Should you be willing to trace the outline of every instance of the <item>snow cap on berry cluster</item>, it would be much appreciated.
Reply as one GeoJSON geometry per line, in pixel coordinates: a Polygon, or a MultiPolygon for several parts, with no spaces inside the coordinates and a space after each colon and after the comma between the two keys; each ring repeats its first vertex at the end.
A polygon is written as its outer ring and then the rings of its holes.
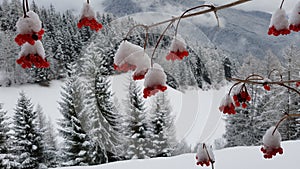
{"type": "Polygon", "coordinates": [[[23,17],[19,18],[19,19],[16,24],[18,34],[30,34],[34,32],[39,32],[42,28],[42,23],[39,17],[35,12],[31,11],[30,11],[25,14],[29,17],[23,17]]]}
{"type": "Polygon", "coordinates": [[[142,51],[144,51],[143,48],[137,45],[131,43],[126,40],[125,40],[123,41],[122,41],[115,55],[114,60],[114,64],[118,66],[122,65],[121,64],[124,60],[124,59],[135,52],[142,51]]]}
{"type": "Polygon", "coordinates": [[[281,139],[281,135],[276,128],[276,131],[275,128],[275,126],[273,126],[268,129],[263,137],[263,145],[267,147],[279,148],[280,146],[281,139]],[[274,130],[275,130],[273,136],[272,134],[274,130]]]}
{"type": "Polygon", "coordinates": [[[179,51],[181,52],[186,51],[186,46],[187,46],[184,39],[179,35],[178,35],[174,37],[171,44],[170,49],[170,51],[175,51],[173,52],[179,51]]]}
{"type": "Polygon", "coordinates": [[[270,27],[274,26],[277,30],[279,30],[288,29],[289,23],[287,19],[285,10],[283,9],[277,9],[273,14],[271,20],[269,28],[270,27]]]}
{"type": "Polygon", "coordinates": [[[153,66],[153,67],[150,68],[145,76],[144,86],[147,88],[148,87],[152,87],[158,85],[160,85],[165,86],[166,84],[166,79],[167,77],[163,69],[159,64],[155,63],[153,66]]]}
{"type": "Polygon", "coordinates": [[[298,32],[300,29],[300,2],[298,2],[295,6],[293,10],[292,11],[291,15],[289,19],[290,25],[290,29],[298,32]]]}
{"type": "Polygon", "coordinates": [[[82,9],[81,14],[81,18],[85,18],[84,17],[92,19],[93,18],[95,18],[95,13],[92,8],[89,4],[85,2],[82,9]]]}
{"type": "Polygon", "coordinates": [[[211,147],[208,147],[203,144],[200,144],[197,149],[196,160],[197,158],[197,165],[199,165],[199,164],[203,166],[203,164],[206,164],[208,166],[210,161],[214,162],[215,160],[213,152],[211,147]]]}
{"type": "Polygon", "coordinates": [[[34,45],[28,44],[30,43],[26,43],[22,46],[21,51],[19,54],[19,56],[26,56],[32,54],[37,54],[42,57],[45,57],[45,51],[41,42],[42,41],[37,40],[39,41],[36,41],[34,45]]]}
{"type": "MultiPolygon", "coordinates": [[[[151,61],[149,56],[143,51],[145,50],[140,50],[135,52],[134,52],[124,59],[123,62],[124,63],[131,65],[134,65],[136,68],[133,76],[134,80],[139,80],[144,78],[144,76],[147,72],[151,65],[151,61]]],[[[121,64],[122,66],[122,63],[121,64]]]]}

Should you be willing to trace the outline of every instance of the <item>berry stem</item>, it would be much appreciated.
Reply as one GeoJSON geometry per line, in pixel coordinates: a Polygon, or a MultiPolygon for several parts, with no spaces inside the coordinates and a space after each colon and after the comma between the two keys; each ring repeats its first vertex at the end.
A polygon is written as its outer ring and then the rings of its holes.
{"type": "Polygon", "coordinates": [[[203,143],[203,148],[205,151],[208,157],[210,162],[211,162],[212,166],[212,169],[214,169],[214,162],[216,162],[212,160],[209,153],[207,149],[207,147],[205,143],[203,143]]]}
{"type": "Polygon", "coordinates": [[[26,5],[25,5],[27,1],[28,0],[23,0],[23,9],[24,17],[23,15],[24,18],[29,17],[25,14],[27,13],[26,5]],[[25,3],[25,1],[26,1],[26,2],[25,3]]]}
{"type": "Polygon", "coordinates": [[[278,71],[281,81],[283,80],[282,76],[283,77],[281,73],[278,69],[274,69],[271,71],[270,72],[268,75],[268,79],[270,79],[273,72],[274,74],[275,70],[277,73],[278,71]]]}
{"type": "Polygon", "coordinates": [[[87,0],[87,4],[89,4],[89,0],[87,0]]]}
{"type": "MultiPolygon", "coordinates": [[[[184,16],[185,14],[191,11],[196,9],[201,8],[207,7],[211,9],[215,9],[216,8],[212,5],[200,5],[195,7],[194,7],[187,10],[183,12],[181,16],[179,17],[175,30],[175,37],[177,35],[179,24],[181,20],[184,16]]],[[[214,12],[216,12],[215,10],[214,12]]]]}
{"type": "Polygon", "coordinates": [[[168,30],[175,20],[174,21],[170,21],[170,23],[168,25],[160,35],[160,36],[156,44],[151,56],[151,66],[152,68],[153,64],[154,55],[158,47],[158,46],[166,32],[168,30]]]}
{"type": "Polygon", "coordinates": [[[285,120],[290,117],[298,117],[299,119],[300,115],[300,114],[285,114],[277,123],[274,130],[273,130],[272,134],[273,136],[275,132],[281,123],[285,120]]]}
{"type": "Polygon", "coordinates": [[[282,0],[280,7],[281,10],[283,6],[285,0],[282,0]]]}

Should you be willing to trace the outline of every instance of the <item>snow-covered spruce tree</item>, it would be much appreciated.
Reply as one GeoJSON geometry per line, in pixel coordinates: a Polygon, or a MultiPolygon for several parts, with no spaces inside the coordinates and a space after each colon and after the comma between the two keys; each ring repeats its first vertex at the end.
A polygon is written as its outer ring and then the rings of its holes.
{"type": "Polygon", "coordinates": [[[91,136],[93,151],[92,149],[91,156],[92,164],[99,164],[106,163],[112,161],[118,160],[120,139],[120,133],[119,128],[118,115],[114,111],[115,109],[112,100],[112,95],[110,91],[110,83],[108,77],[101,75],[103,69],[91,68],[96,71],[95,74],[90,74],[86,77],[88,82],[87,85],[88,85],[86,93],[87,93],[85,100],[85,112],[88,112],[89,117],[88,118],[90,122],[88,127],[88,131],[90,138],[91,136]]]}
{"type": "Polygon", "coordinates": [[[11,143],[9,150],[9,152],[15,159],[9,159],[11,160],[15,160],[10,162],[11,166],[9,167],[16,168],[14,167],[25,169],[36,169],[43,168],[44,164],[42,164],[43,150],[43,145],[41,145],[41,136],[38,129],[37,122],[37,115],[35,111],[33,111],[33,106],[30,99],[28,99],[24,92],[21,92],[15,109],[15,113],[13,117],[13,133],[10,139],[11,143]]]}
{"type": "Polygon", "coordinates": [[[124,131],[125,141],[123,141],[124,155],[126,159],[142,159],[149,158],[150,156],[149,152],[146,151],[149,145],[149,133],[147,130],[149,122],[146,117],[146,113],[145,108],[144,101],[142,97],[141,88],[137,86],[136,82],[130,79],[128,94],[126,101],[125,99],[126,114],[123,125],[124,131]]]}
{"type": "Polygon", "coordinates": [[[152,109],[149,116],[150,126],[149,128],[150,138],[151,141],[149,146],[146,147],[151,149],[148,151],[151,157],[166,157],[171,156],[171,152],[172,152],[176,144],[175,128],[171,114],[172,111],[170,105],[168,98],[167,100],[167,95],[164,91],[164,93],[160,93],[155,97],[151,107],[152,107],[152,109]]]}
{"type": "Polygon", "coordinates": [[[57,167],[58,163],[57,162],[57,156],[58,148],[57,150],[56,140],[53,127],[51,121],[47,120],[40,105],[37,105],[36,112],[37,112],[38,120],[37,118],[38,124],[38,129],[41,134],[41,142],[43,146],[44,151],[43,152],[43,163],[44,163],[46,167],[53,168],[57,167]]]}
{"type": "Polygon", "coordinates": [[[89,138],[82,126],[80,119],[78,118],[80,113],[77,107],[76,102],[82,102],[82,93],[78,93],[78,89],[81,85],[80,84],[79,77],[74,74],[66,80],[65,84],[62,88],[61,96],[61,100],[59,103],[60,108],[59,109],[64,118],[59,119],[58,123],[60,127],[59,132],[64,139],[62,151],[62,166],[70,166],[87,165],[90,163],[89,154],[89,149],[90,145],[89,138]]]}
{"type": "Polygon", "coordinates": [[[5,156],[8,152],[7,141],[8,143],[8,136],[7,134],[9,130],[7,114],[7,111],[4,110],[2,104],[0,104],[0,168],[5,168],[4,163],[3,164],[5,156]]]}

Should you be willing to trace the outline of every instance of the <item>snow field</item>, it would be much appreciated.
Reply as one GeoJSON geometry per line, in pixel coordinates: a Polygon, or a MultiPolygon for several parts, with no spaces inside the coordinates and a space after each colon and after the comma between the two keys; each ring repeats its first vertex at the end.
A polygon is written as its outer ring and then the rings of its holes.
{"type": "MultiPolygon", "coordinates": [[[[260,147],[239,147],[231,148],[220,150],[215,151],[215,159],[216,157],[215,169],[283,169],[287,168],[292,169],[299,169],[299,164],[298,164],[300,148],[300,141],[289,141],[283,143],[284,155],[279,155],[270,160],[264,159],[260,151],[260,147]]],[[[98,166],[93,166],[85,167],[81,166],[77,167],[73,167],[59,168],[62,169],[168,169],[166,168],[175,169],[208,169],[211,167],[202,167],[196,165],[195,154],[184,154],[179,156],[166,158],[160,158],[141,160],[137,160],[123,161],[105,164],[98,166]]]]}

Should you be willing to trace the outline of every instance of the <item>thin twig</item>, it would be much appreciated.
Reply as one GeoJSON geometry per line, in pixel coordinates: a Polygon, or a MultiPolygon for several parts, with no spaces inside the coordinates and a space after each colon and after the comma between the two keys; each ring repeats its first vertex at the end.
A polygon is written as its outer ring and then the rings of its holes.
{"type": "MultiPolygon", "coordinates": [[[[186,18],[187,18],[203,14],[216,11],[224,9],[242,4],[253,0],[237,0],[237,1],[230,3],[220,6],[216,7],[213,9],[209,9],[193,13],[185,15],[182,17],[181,18],[181,19],[186,18]]],[[[174,18],[162,21],[148,26],[149,28],[158,26],[159,25],[160,25],[173,21],[179,20],[180,19],[180,15],[179,17],[174,17],[174,18]]]]}
{"type": "Polygon", "coordinates": [[[211,9],[216,8],[212,5],[200,5],[195,7],[194,7],[187,10],[183,12],[181,16],[179,17],[175,30],[175,37],[177,34],[179,25],[181,20],[184,16],[185,14],[193,10],[200,8],[207,7],[211,9]]]}
{"type": "Polygon", "coordinates": [[[276,70],[278,72],[280,77],[281,81],[283,80],[282,77],[283,77],[281,73],[278,69],[274,69],[269,73],[268,78],[269,80],[271,78],[271,74],[275,72],[276,70]]]}
{"type": "Polygon", "coordinates": [[[136,25],[130,28],[130,29],[126,35],[125,38],[126,40],[130,34],[131,34],[134,29],[138,27],[143,27],[146,31],[150,28],[146,25],[142,24],[137,24],[139,25],[136,25]]]}
{"type": "Polygon", "coordinates": [[[214,169],[214,164],[215,160],[214,162],[210,156],[209,151],[208,153],[207,147],[205,143],[203,143],[203,148],[205,151],[208,157],[210,162],[211,162],[212,166],[212,169],[214,169]]]}
{"type": "Polygon", "coordinates": [[[161,34],[156,44],[151,56],[151,67],[153,64],[153,60],[154,56],[159,44],[166,32],[173,23],[175,21],[171,21],[161,34]]]}
{"type": "Polygon", "coordinates": [[[89,0],[87,0],[88,5],[89,4],[89,0]]]}
{"type": "Polygon", "coordinates": [[[285,0],[282,0],[280,7],[281,10],[283,6],[285,0]]]}
{"type": "Polygon", "coordinates": [[[25,0],[23,0],[23,9],[24,17],[23,15],[24,18],[28,17],[26,13],[27,13],[26,7],[25,2],[26,4],[25,0]]]}
{"type": "Polygon", "coordinates": [[[274,130],[273,130],[272,134],[273,136],[275,132],[281,123],[285,120],[290,117],[300,117],[300,114],[286,114],[279,120],[281,121],[278,121],[276,125],[274,130]]]}

